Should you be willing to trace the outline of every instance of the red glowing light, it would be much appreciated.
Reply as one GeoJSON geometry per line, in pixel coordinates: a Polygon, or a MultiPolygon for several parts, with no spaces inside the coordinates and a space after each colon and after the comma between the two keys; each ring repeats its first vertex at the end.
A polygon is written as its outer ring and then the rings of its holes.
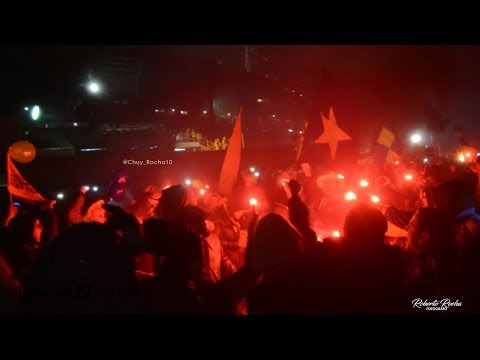
{"type": "Polygon", "coordinates": [[[411,181],[413,179],[413,175],[409,174],[407,174],[406,173],[405,178],[407,181],[411,181]]]}
{"type": "Polygon", "coordinates": [[[346,193],[345,198],[347,201],[351,201],[356,200],[357,197],[356,194],[350,191],[346,193]]]}
{"type": "Polygon", "coordinates": [[[257,204],[257,200],[254,198],[250,198],[249,202],[251,206],[256,206],[257,204]]]}
{"type": "Polygon", "coordinates": [[[340,231],[336,230],[337,231],[333,231],[332,235],[334,236],[332,237],[339,238],[340,236],[340,231]]]}
{"type": "Polygon", "coordinates": [[[378,196],[374,195],[373,196],[372,194],[371,199],[373,203],[378,203],[380,202],[380,198],[378,196]]]}

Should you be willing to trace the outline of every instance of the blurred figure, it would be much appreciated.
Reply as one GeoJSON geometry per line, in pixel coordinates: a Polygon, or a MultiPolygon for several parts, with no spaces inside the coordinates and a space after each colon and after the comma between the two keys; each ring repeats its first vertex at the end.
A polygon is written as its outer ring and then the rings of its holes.
{"type": "Polygon", "coordinates": [[[82,210],[85,204],[86,198],[86,193],[87,189],[85,186],[81,186],[79,194],[70,207],[68,214],[68,221],[70,225],[75,223],[92,221],[102,223],[106,223],[105,211],[102,206],[105,203],[104,200],[100,200],[92,204],[87,210],[85,214],[82,214],[82,210]]]}
{"type": "Polygon", "coordinates": [[[389,314],[400,313],[408,310],[410,305],[405,298],[403,287],[403,274],[402,253],[400,249],[385,244],[385,234],[387,230],[387,221],[380,211],[371,205],[363,203],[357,203],[347,214],[344,225],[344,237],[339,239],[321,243],[310,255],[307,262],[308,272],[307,286],[308,290],[308,312],[316,314],[389,314]]]}
{"type": "Polygon", "coordinates": [[[408,293],[408,298],[412,300],[417,298],[424,299],[437,299],[450,298],[453,302],[456,298],[457,292],[455,287],[456,277],[456,262],[457,248],[455,242],[454,222],[446,215],[437,209],[431,208],[421,208],[416,211],[408,226],[408,236],[405,250],[410,256],[406,282],[408,293]]]}
{"type": "MultiPolygon", "coordinates": [[[[156,254],[164,258],[159,274],[144,281],[142,285],[145,312],[153,314],[198,314],[202,313],[199,284],[202,267],[202,238],[208,234],[200,209],[192,207],[191,208],[179,207],[173,222],[172,213],[166,213],[170,221],[155,219],[150,219],[145,224],[145,237],[147,243],[155,243],[152,247],[156,254]]],[[[170,192],[168,198],[174,194],[170,192]]]]}
{"type": "Polygon", "coordinates": [[[293,179],[289,181],[288,186],[290,190],[291,196],[288,202],[289,214],[289,218],[291,222],[299,231],[302,234],[304,247],[305,251],[307,251],[317,244],[317,237],[314,231],[310,228],[309,209],[303,202],[300,198],[299,195],[301,189],[301,185],[297,181],[293,179]]]}
{"type": "Polygon", "coordinates": [[[125,208],[131,205],[132,200],[132,196],[128,190],[128,176],[126,171],[122,169],[117,169],[113,171],[112,180],[108,191],[110,199],[109,204],[120,207],[125,208]]]}
{"type": "Polygon", "coordinates": [[[214,224],[213,221],[205,219],[206,229],[209,234],[204,238],[202,251],[203,257],[201,280],[205,282],[215,283],[234,274],[237,270],[236,266],[234,265],[225,252],[214,224]]]}
{"type": "Polygon", "coordinates": [[[97,223],[80,223],[72,226],[67,231],[51,242],[39,258],[25,287],[24,296],[27,313],[44,314],[117,314],[134,313],[138,311],[137,305],[139,296],[134,272],[133,259],[127,247],[123,246],[125,240],[117,234],[114,227],[97,223]]]}
{"type": "Polygon", "coordinates": [[[188,196],[187,189],[180,184],[176,184],[166,189],[162,190],[162,195],[160,199],[157,207],[154,211],[157,217],[165,219],[169,219],[173,220],[178,218],[180,212],[187,204],[188,196]]]}
{"type": "Polygon", "coordinates": [[[11,268],[7,262],[3,257],[0,251],[0,315],[14,314],[19,311],[20,295],[21,285],[20,281],[14,278],[13,273],[11,268]]]}
{"type": "Polygon", "coordinates": [[[10,222],[4,237],[1,240],[0,247],[1,255],[11,269],[13,278],[17,279],[21,282],[23,282],[35,260],[39,249],[43,230],[43,226],[38,217],[35,216],[29,212],[22,211],[17,214],[10,222]]]}
{"type": "Polygon", "coordinates": [[[263,275],[261,281],[247,296],[248,314],[299,314],[305,311],[302,289],[303,282],[301,261],[303,252],[301,235],[294,229],[278,214],[268,214],[259,221],[252,239],[251,252],[246,263],[255,273],[263,275]]]}
{"type": "Polygon", "coordinates": [[[137,219],[141,224],[146,220],[154,216],[154,210],[159,204],[160,199],[162,194],[160,189],[153,185],[149,185],[141,193],[136,196],[132,205],[128,208],[128,212],[132,213],[137,219]]]}

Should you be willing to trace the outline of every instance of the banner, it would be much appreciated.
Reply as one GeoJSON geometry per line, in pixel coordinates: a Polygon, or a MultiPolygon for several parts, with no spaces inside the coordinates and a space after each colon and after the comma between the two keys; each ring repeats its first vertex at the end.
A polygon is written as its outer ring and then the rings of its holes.
{"type": "Polygon", "coordinates": [[[46,201],[41,194],[32,187],[20,174],[18,170],[14,164],[10,156],[7,156],[7,186],[8,190],[12,195],[26,199],[34,201],[46,201]]]}

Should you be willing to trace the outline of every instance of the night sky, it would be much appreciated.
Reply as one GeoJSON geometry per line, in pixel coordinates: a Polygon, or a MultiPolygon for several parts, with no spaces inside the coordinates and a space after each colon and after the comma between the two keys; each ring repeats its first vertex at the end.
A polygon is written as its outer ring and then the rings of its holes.
{"type": "MultiPolygon", "coordinates": [[[[327,70],[334,80],[336,89],[349,99],[350,113],[348,118],[337,118],[348,129],[352,123],[365,123],[372,126],[383,124],[406,131],[408,127],[420,126],[426,122],[426,108],[434,108],[438,116],[449,119],[449,125],[442,135],[446,142],[455,142],[452,125],[462,126],[470,138],[478,137],[480,133],[480,124],[477,120],[480,114],[480,46],[391,46],[353,46],[347,45],[279,46],[257,46],[263,56],[268,58],[268,69],[278,75],[278,85],[296,87],[302,91],[315,103],[318,99],[318,84],[322,71],[327,70]]],[[[52,95],[64,95],[78,88],[92,64],[104,56],[128,56],[142,59],[143,65],[140,87],[140,97],[144,102],[153,104],[159,99],[178,99],[200,103],[202,89],[209,85],[208,72],[214,62],[220,60],[229,73],[236,74],[244,70],[244,47],[239,45],[229,46],[148,46],[60,46],[42,47],[8,46],[0,47],[1,76],[5,92],[1,100],[1,117],[14,118],[17,114],[17,108],[26,102],[52,95]]]]}

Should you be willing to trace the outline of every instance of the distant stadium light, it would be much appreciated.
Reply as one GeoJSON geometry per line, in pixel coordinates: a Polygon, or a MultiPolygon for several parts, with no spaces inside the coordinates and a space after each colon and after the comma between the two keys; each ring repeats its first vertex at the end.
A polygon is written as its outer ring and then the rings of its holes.
{"type": "Polygon", "coordinates": [[[31,119],[35,121],[38,120],[41,114],[40,106],[36,105],[32,108],[30,115],[31,119]]]}
{"type": "Polygon", "coordinates": [[[92,81],[87,85],[88,91],[92,94],[96,94],[100,93],[101,89],[101,88],[98,82],[94,81],[92,81]]]}
{"type": "Polygon", "coordinates": [[[416,133],[411,135],[410,140],[413,144],[419,144],[422,140],[422,136],[418,133],[416,133]]]}

